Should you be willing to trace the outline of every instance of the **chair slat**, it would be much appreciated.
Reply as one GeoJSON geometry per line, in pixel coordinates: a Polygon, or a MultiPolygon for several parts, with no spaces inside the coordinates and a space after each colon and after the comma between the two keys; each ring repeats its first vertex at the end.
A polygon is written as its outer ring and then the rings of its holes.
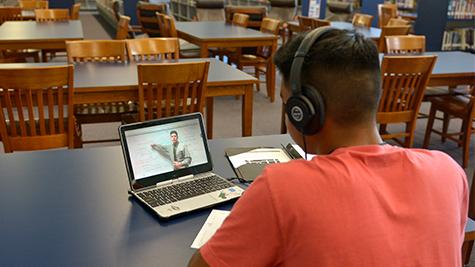
{"type": "Polygon", "coordinates": [[[38,127],[40,131],[40,135],[46,135],[45,117],[44,110],[43,96],[43,92],[42,90],[38,90],[36,93],[37,98],[38,114],[39,117],[38,122],[38,127]]]}
{"type": "Polygon", "coordinates": [[[64,112],[63,89],[62,87],[58,87],[57,90],[57,95],[58,101],[57,99],[58,113],[58,123],[59,133],[63,133],[65,132],[64,121],[65,115],[64,117],[64,112]]]}
{"type": "MultiPolygon", "coordinates": [[[[25,121],[23,112],[24,112],[23,106],[22,102],[21,97],[22,90],[17,90],[19,91],[15,92],[15,97],[16,109],[18,116],[18,122],[20,129],[20,135],[23,136],[27,136],[25,121]]],[[[10,122],[11,123],[15,122],[14,121],[14,120],[10,122]]]]}
{"type": "Polygon", "coordinates": [[[49,127],[49,134],[55,134],[56,132],[54,122],[54,99],[53,92],[52,88],[48,88],[47,91],[47,99],[48,109],[49,127]]]}
{"type": "Polygon", "coordinates": [[[33,109],[33,98],[31,90],[27,90],[28,91],[25,91],[26,95],[28,116],[28,123],[31,137],[32,136],[36,136],[36,128],[35,117],[33,109]]]}

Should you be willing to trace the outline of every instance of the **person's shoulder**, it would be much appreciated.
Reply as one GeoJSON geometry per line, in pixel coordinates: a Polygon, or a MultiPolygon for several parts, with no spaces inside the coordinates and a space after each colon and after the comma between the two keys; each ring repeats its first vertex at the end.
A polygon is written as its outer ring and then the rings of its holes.
{"type": "Polygon", "coordinates": [[[404,152],[410,159],[417,160],[422,163],[427,165],[428,168],[441,168],[445,170],[451,169],[460,173],[466,174],[465,173],[459,164],[449,155],[444,152],[436,150],[431,150],[419,148],[401,148],[404,152]]]}

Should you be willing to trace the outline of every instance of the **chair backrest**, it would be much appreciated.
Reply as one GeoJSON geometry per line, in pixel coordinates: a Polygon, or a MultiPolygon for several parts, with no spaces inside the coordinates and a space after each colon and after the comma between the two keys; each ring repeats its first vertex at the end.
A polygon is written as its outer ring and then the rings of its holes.
{"type": "Polygon", "coordinates": [[[257,29],[259,29],[262,21],[264,17],[266,17],[267,12],[267,8],[263,6],[257,6],[253,7],[251,6],[241,7],[231,6],[227,6],[225,9],[226,22],[229,23],[233,23],[234,25],[234,15],[237,13],[241,14],[248,15],[247,27],[257,29]]]}
{"type": "Polygon", "coordinates": [[[120,16],[117,27],[115,39],[118,40],[123,40],[128,38],[129,34],[129,25],[131,18],[127,16],[121,15],[120,16]]]}
{"type": "Polygon", "coordinates": [[[74,4],[71,8],[71,12],[70,19],[73,20],[79,20],[79,15],[81,4],[79,3],[74,4]]]}
{"type": "Polygon", "coordinates": [[[19,7],[22,9],[26,10],[43,9],[48,9],[49,7],[49,1],[45,0],[19,0],[19,7]]]}
{"type": "Polygon", "coordinates": [[[157,13],[157,15],[160,27],[161,27],[160,31],[162,36],[165,37],[178,37],[175,25],[175,21],[173,17],[171,16],[166,15],[157,13]]]}
{"type": "Polygon", "coordinates": [[[121,40],[82,40],[80,41],[66,41],[66,46],[68,61],[69,63],[80,62],[124,62],[126,59],[126,45],[125,41],[121,40]]]}
{"type": "Polygon", "coordinates": [[[224,1],[222,0],[197,0],[195,1],[196,7],[196,20],[201,21],[225,21],[224,1]]]}
{"type": "Polygon", "coordinates": [[[400,18],[391,18],[386,25],[387,26],[401,26],[410,25],[410,21],[400,18]]]}
{"type": "Polygon", "coordinates": [[[425,52],[425,36],[409,35],[404,35],[400,36],[385,36],[387,50],[387,54],[420,54],[425,52]]]}
{"type": "Polygon", "coordinates": [[[379,52],[384,53],[386,53],[386,44],[385,37],[387,36],[404,35],[408,35],[411,28],[410,26],[384,26],[382,29],[380,37],[378,46],[379,52]]]}
{"type": "Polygon", "coordinates": [[[68,21],[70,18],[69,9],[36,9],[35,12],[35,17],[37,22],[62,21],[68,21]]]}
{"type": "Polygon", "coordinates": [[[249,15],[238,13],[234,13],[232,21],[232,24],[235,25],[243,27],[247,27],[248,25],[249,19],[249,15]]]}
{"type": "Polygon", "coordinates": [[[140,121],[195,112],[203,112],[204,105],[207,87],[206,88],[209,65],[208,61],[202,62],[176,63],[152,64],[138,64],[139,94],[139,113],[140,121]]]}
{"type": "Polygon", "coordinates": [[[75,130],[73,112],[73,66],[59,66],[24,68],[0,69],[0,135],[2,139],[5,152],[46,149],[62,147],[74,148],[74,140],[73,135],[75,130]]]}
{"type": "Polygon", "coordinates": [[[397,6],[394,4],[378,4],[378,25],[381,29],[384,26],[386,26],[388,22],[391,18],[396,18],[397,16],[397,6]]]}
{"type": "MultiPolygon", "coordinates": [[[[382,91],[377,114],[377,122],[381,124],[394,123],[404,123],[412,125],[411,129],[414,129],[418,113],[424,94],[424,92],[436,61],[436,56],[385,56],[381,64],[382,82],[382,91]]],[[[413,140],[406,143],[406,146],[411,147],[413,140]]]]}
{"type": "Polygon", "coordinates": [[[139,61],[156,60],[164,60],[179,59],[179,43],[178,38],[164,38],[162,37],[160,38],[131,39],[126,40],[127,47],[127,51],[129,58],[130,62],[134,61],[139,62],[139,61]]]}
{"type": "Polygon", "coordinates": [[[300,16],[298,17],[299,25],[302,31],[307,31],[315,29],[319,27],[328,26],[330,26],[330,22],[326,20],[324,20],[313,18],[302,16],[300,16]]]}
{"type": "Polygon", "coordinates": [[[14,7],[0,7],[0,25],[4,23],[6,21],[18,21],[22,20],[21,9],[22,8],[14,7]]]}
{"type": "Polygon", "coordinates": [[[166,15],[167,9],[166,3],[160,4],[152,4],[140,1],[139,1],[137,5],[137,9],[136,10],[137,14],[137,18],[142,29],[142,32],[146,33],[150,37],[160,37],[160,30],[158,24],[156,12],[162,13],[166,15]]]}
{"type": "MultiPolygon", "coordinates": [[[[276,19],[268,18],[264,18],[261,24],[261,26],[260,31],[264,33],[268,33],[272,34],[277,35],[279,34],[281,21],[276,19]]],[[[270,47],[262,46],[257,48],[256,54],[259,56],[266,58],[270,57],[270,47]]]]}
{"type": "Polygon", "coordinates": [[[365,14],[357,13],[355,13],[353,18],[352,20],[352,24],[356,26],[369,27],[367,28],[371,27],[373,16],[365,14]]]}

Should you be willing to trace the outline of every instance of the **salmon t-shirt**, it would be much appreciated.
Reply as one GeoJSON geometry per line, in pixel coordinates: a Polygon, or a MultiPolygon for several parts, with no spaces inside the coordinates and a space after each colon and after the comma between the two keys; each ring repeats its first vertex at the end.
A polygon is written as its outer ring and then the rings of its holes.
{"type": "Polygon", "coordinates": [[[217,232],[200,250],[202,256],[210,266],[361,266],[398,266],[429,266],[448,267],[461,266],[461,247],[463,240],[468,208],[468,187],[465,173],[451,158],[442,152],[417,149],[406,149],[388,145],[371,145],[340,148],[325,156],[317,156],[310,161],[300,160],[269,166],[246,191],[233,208],[231,213],[217,232]]]}

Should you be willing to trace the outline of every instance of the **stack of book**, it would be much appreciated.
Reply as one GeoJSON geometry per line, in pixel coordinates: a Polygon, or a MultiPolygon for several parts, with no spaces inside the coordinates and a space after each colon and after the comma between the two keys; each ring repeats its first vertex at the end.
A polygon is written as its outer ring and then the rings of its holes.
{"type": "Polygon", "coordinates": [[[451,19],[474,19],[475,17],[475,0],[449,0],[448,13],[448,18],[451,19]]]}
{"type": "Polygon", "coordinates": [[[416,6],[416,0],[396,0],[396,5],[397,3],[398,8],[409,9],[414,9],[416,6]]]}
{"type": "Polygon", "coordinates": [[[474,28],[457,28],[459,29],[447,30],[444,33],[442,45],[442,50],[465,50],[474,49],[475,38],[474,37],[474,28]]]}

